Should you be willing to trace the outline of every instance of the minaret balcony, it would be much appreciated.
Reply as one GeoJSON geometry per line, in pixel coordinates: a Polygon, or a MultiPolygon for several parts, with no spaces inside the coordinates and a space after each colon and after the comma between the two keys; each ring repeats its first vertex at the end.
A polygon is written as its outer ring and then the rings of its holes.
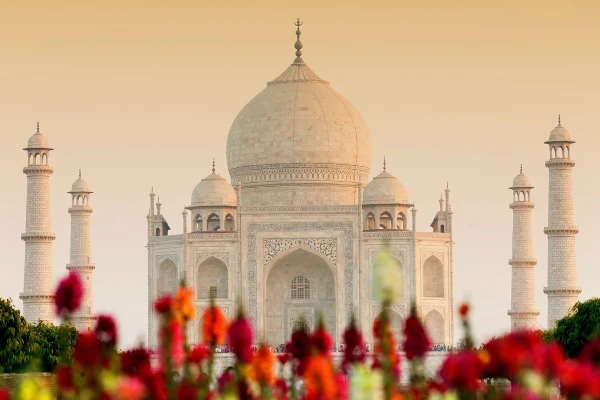
{"type": "Polygon", "coordinates": [[[51,166],[47,165],[30,165],[28,166],[23,168],[23,173],[27,175],[46,174],[51,174],[53,173],[53,169],[51,166]]]}
{"type": "Polygon", "coordinates": [[[574,226],[569,226],[571,227],[557,227],[553,228],[547,227],[544,228],[544,233],[549,236],[571,236],[577,234],[579,231],[578,227],[574,226]]]}

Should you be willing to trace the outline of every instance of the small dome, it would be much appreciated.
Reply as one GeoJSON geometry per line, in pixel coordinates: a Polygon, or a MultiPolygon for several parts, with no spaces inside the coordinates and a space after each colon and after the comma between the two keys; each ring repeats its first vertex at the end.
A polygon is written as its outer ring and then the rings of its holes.
{"type": "Polygon", "coordinates": [[[42,134],[38,131],[33,135],[29,138],[28,143],[26,149],[50,149],[47,138],[42,134]]]}
{"type": "Polygon", "coordinates": [[[529,179],[526,175],[521,172],[521,173],[514,178],[512,187],[510,188],[533,188],[533,187],[529,179]]]}
{"type": "Polygon", "coordinates": [[[390,174],[385,170],[377,176],[370,182],[367,185],[364,191],[363,200],[363,204],[367,205],[376,204],[408,204],[408,196],[406,188],[404,186],[397,178],[390,174]]]}
{"type": "Polygon", "coordinates": [[[549,142],[570,142],[571,140],[571,136],[567,129],[565,128],[559,123],[551,132],[549,138],[549,142]]]}
{"type": "Polygon", "coordinates": [[[80,177],[72,184],[72,187],[71,192],[90,192],[87,182],[80,177]]]}
{"type": "Polygon", "coordinates": [[[237,195],[232,185],[219,175],[217,174],[214,171],[199,183],[193,190],[191,204],[193,206],[219,206],[223,205],[230,206],[237,206],[237,195]]]}

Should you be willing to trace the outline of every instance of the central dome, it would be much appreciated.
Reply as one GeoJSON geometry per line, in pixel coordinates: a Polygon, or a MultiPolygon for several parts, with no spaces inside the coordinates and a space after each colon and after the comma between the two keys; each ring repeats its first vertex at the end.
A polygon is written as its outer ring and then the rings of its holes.
{"type": "Polygon", "coordinates": [[[366,182],[371,164],[371,137],[365,121],[354,106],[309,68],[300,56],[301,42],[297,40],[297,58],[281,75],[271,82],[243,108],[233,122],[227,141],[227,162],[233,185],[239,182],[243,185],[289,183],[300,181],[307,183],[343,182],[350,183],[366,182]]]}

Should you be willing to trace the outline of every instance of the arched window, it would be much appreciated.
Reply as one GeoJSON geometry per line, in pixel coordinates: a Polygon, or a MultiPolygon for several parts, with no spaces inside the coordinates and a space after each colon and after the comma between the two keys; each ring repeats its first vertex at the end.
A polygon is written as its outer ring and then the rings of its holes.
{"type": "Polygon", "coordinates": [[[202,218],[200,214],[197,214],[194,221],[194,228],[196,232],[200,232],[203,231],[203,222],[202,218]]]}
{"type": "Polygon", "coordinates": [[[155,235],[156,236],[160,236],[160,228],[156,228],[155,235]]]}
{"type": "Polygon", "coordinates": [[[445,233],[445,226],[442,224],[440,228],[440,232],[443,233],[445,233]]]}
{"type": "Polygon", "coordinates": [[[234,220],[232,215],[228,213],[225,219],[225,231],[233,231],[234,229],[234,220]]]}
{"type": "Polygon", "coordinates": [[[440,260],[434,256],[430,256],[425,262],[423,266],[423,297],[438,297],[440,298],[444,297],[444,269],[440,260]]]}
{"type": "Polygon", "coordinates": [[[174,293],[177,288],[178,284],[177,273],[177,267],[174,262],[169,259],[165,259],[159,266],[158,271],[157,292],[158,296],[168,293],[174,293]]]}
{"type": "Polygon", "coordinates": [[[35,159],[34,163],[35,165],[39,165],[40,163],[40,154],[38,153],[35,154],[35,159]]]}
{"type": "Polygon", "coordinates": [[[403,230],[407,229],[406,221],[406,217],[403,212],[400,212],[397,217],[397,229],[399,229],[403,230]]]}
{"type": "Polygon", "coordinates": [[[228,298],[228,272],[226,264],[222,261],[213,257],[211,257],[199,264],[197,278],[197,297],[200,299],[207,299],[211,298],[220,299],[224,299],[228,298]]]}
{"type": "Polygon", "coordinates": [[[219,217],[215,214],[212,214],[208,217],[207,222],[207,230],[210,231],[220,231],[220,221],[219,217]]]}
{"type": "Polygon", "coordinates": [[[42,153],[42,164],[45,165],[47,164],[47,157],[46,153],[42,153]]]}
{"type": "Polygon", "coordinates": [[[424,324],[433,344],[445,344],[445,338],[444,319],[440,313],[435,310],[431,310],[426,316],[424,320],[424,324]]]}
{"type": "Polygon", "coordinates": [[[393,220],[391,215],[387,212],[383,212],[380,217],[380,228],[385,229],[392,229],[392,222],[393,220]]]}
{"type": "Polygon", "coordinates": [[[308,331],[309,329],[308,325],[305,318],[301,317],[295,320],[294,321],[292,327],[292,332],[301,331],[308,331]]]}
{"type": "Polygon", "coordinates": [[[375,221],[374,216],[372,213],[368,213],[367,217],[366,218],[366,228],[367,230],[371,230],[375,229],[375,221]]]}
{"type": "Polygon", "coordinates": [[[301,275],[294,278],[291,283],[291,299],[310,299],[310,284],[307,278],[301,275]]]}

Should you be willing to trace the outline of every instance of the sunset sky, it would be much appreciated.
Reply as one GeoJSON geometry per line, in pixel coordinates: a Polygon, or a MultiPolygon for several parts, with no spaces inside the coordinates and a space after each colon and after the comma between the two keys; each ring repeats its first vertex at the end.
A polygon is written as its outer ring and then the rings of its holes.
{"type": "MultiPolygon", "coordinates": [[[[229,179],[224,150],[230,125],[243,106],[294,60],[295,18],[302,19],[303,58],[312,69],[358,107],[371,130],[373,149],[372,177],[380,172],[385,155],[388,171],[401,179],[418,211],[418,230],[427,231],[438,207],[440,193],[449,181],[454,219],[454,302],[471,301],[477,341],[509,330],[511,232],[510,187],[520,165],[536,187],[532,192],[537,297],[539,327],[547,327],[547,299],[542,291],[547,282],[547,242],[543,229],[547,222],[548,172],[544,165],[549,153],[544,143],[559,114],[576,143],[572,148],[575,220],[580,229],[577,239],[578,280],[582,288],[581,300],[600,295],[598,187],[600,128],[600,1],[367,1],[145,1],[3,1],[0,10],[0,168],[3,187],[0,204],[2,265],[0,269],[0,297],[10,297],[22,309],[24,246],[19,236],[25,230],[26,154],[23,150],[38,121],[54,150],[50,159],[55,171],[51,178],[55,279],[65,275],[69,254],[69,191],[79,168],[92,189],[92,235],[95,311],[117,315],[125,348],[147,339],[147,283],[146,220],[149,193],[152,186],[163,204],[163,212],[175,234],[182,233],[182,208],[189,204],[193,187],[210,172],[213,156],[219,173],[229,179]]],[[[455,328],[455,341],[462,333],[455,328]]]]}

